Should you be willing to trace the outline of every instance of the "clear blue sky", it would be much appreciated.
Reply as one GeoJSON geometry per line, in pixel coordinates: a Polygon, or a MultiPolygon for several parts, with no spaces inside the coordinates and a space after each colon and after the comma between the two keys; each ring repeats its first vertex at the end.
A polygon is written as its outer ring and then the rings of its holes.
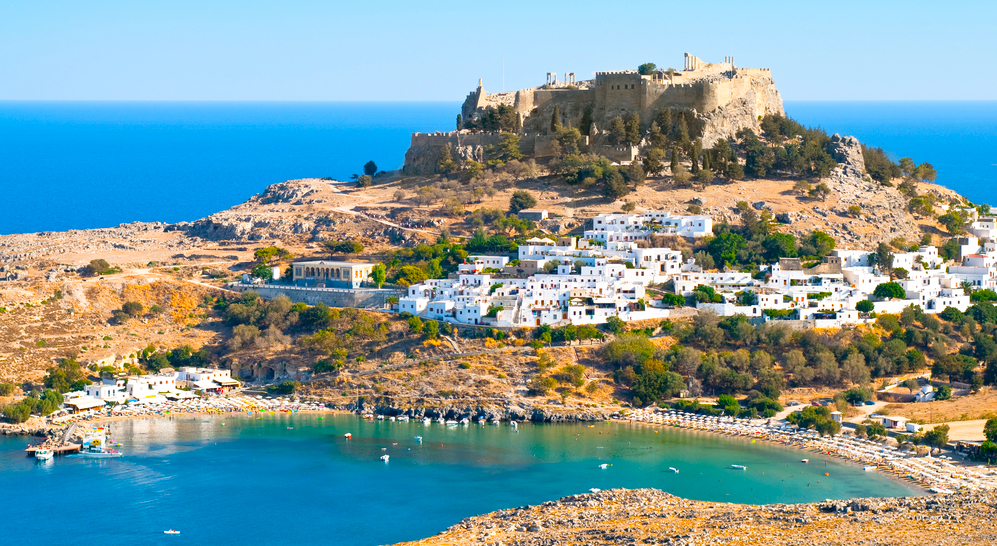
{"type": "Polygon", "coordinates": [[[543,84],[546,72],[575,72],[579,78],[590,78],[596,70],[628,69],[646,61],[681,69],[684,51],[714,62],[732,53],[740,66],[770,68],[786,100],[997,100],[997,2],[886,2],[873,0],[825,2],[680,1],[623,2],[618,0],[558,2],[504,0],[499,2],[366,0],[349,2],[225,0],[87,0],[0,0],[0,100],[460,100],[483,78],[487,91],[501,90],[504,59],[506,90],[543,84]]]}

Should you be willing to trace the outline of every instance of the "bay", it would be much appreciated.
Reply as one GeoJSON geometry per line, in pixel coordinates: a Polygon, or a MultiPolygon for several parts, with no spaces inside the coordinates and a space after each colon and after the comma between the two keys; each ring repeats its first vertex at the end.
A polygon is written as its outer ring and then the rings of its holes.
{"type": "Polygon", "coordinates": [[[98,460],[59,457],[47,464],[24,457],[25,438],[0,437],[0,512],[5,520],[4,540],[12,544],[59,536],[60,544],[124,543],[136,545],[174,543],[230,545],[294,545],[316,541],[346,545],[384,544],[430,536],[467,517],[500,509],[539,503],[594,489],[655,487],[685,498],[737,503],[803,502],[864,496],[919,495],[919,490],[838,460],[763,443],[690,431],[619,423],[548,425],[521,424],[518,433],[508,425],[446,427],[440,424],[367,422],[350,415],[267,415],[264,419],[239,414],[226,416],[182,416],[113,422],[112,435],[126,455],[120,459],[98,460]],[[162,534],[169,527],[181,531],[179,537],[162,534]],[[730,464],[745,464],[747,471],[731,470],[730,464]],[[378,459],[383,453],[391,457],[387,464],[378,459]]]}

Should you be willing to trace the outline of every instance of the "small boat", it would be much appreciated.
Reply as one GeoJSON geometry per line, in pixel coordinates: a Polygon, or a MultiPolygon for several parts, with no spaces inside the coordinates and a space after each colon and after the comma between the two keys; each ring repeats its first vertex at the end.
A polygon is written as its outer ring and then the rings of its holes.
{"type": "Polygon", "coordinates": [[[469,425],[470,422],[468,418],[463,418],[460,422],[461,425],[469,425]]]}
{"type": "Polygon", "coordinates": [[[420,436],[416,436],[415,439],[417,442],[421,443],[423,440],[424,439],[420,436]]]}
{"type": "Polygon", "coordinates": [[[500,425],[500,420],[496,418],[491,421],[491,424],[496,426],[500,425]]]}
{"type": "Polygon", "coordinates": [[[746,466],[743,465],[733,464],[732,463],[731,468],[736,469],[742,470],[746,470],[746,466]]]}
{"type": "Polygon", "coordinates": [[[447,420],[445,424],[448,426],[457,426],[458,422],[454,420],[447,420]]]}
{"type": "Polygon", "coordinates": [[[873,465],[868,465],[863,467],[864,471],[873,471],[877,470],[877,466],[873,465]]]}
{"type": "Polygon", "coordinates": [[[170,530],[164,531],[164,534],[173,535],[179,535],[180,533],[181,532],[172,529],[168,529],[170,530]]]}
{"type": "Polygon", "coordinates": [[[384,461],[386,464],[389,460],[390,456],[386,454],[380,457],[380,460],[384,461]]]}
{"type": "Polygon", "coordinates": [[[377,420],[384,420],[384,416],[382,415],[378,415],[376,416],[377,420]]]}
{"type": "Polygon", "coordinates": [[[801,462],[805,464],[808,464],[809,463],[809,459],[802,459],[801,462]]]}
{"type": "Polygon", "coordinates": [[[35,458],[42,461],[46,460],[50,460],[53,458],[53,454],[52,450],[44,448],[40,448],[42,449],[37,449],[34,453],[35,458]]]}
{"type": "Polygon", "coordinates": [[[518,427],[518,423],[515,421],[510,421],[510,426],[514,428],[518,427]]]}
{"type": "Polygon", "coordinates": [[[397,418],[398,421],[403,422],[407,422],[410,420],[409,416],[403,415],[397,418]]]}
{"type": "Polygon", "coordinates": [[[396,417],[392,416],[390,418],[389,416],[389,421],[394,422],[396,421],[396,417]]]}
{"type": "Polygon", "coordinates": [[[669,471],[673,473],[679,473],[679,471],[677,468],[673,467],[669,467],[669,471]]]}
{"type": "Polygon", "coordinates": [[[347,439],[351,439],[352,435],[351,433],[345,433],[344,436],[347,439]]]}
{"type": "Polygon", "coordinates": [[[601,469],[607,469],[609,465],[610,464],[604,463],[597,466],[601,469]]]}
{"type": "Polygon", "coordinates": [[[601,489],[597,488],[590,488],[590,490],[589,491],[593,493],[597,493],[601,491],[601,489]]]}
{"type": "Polygon", "coordinates": [[[445,424],[446,422],[446,421],[443,417],[439,417],[437,420],[437,422],[441,424],[445,424]]]}
{"type": "Polygon", "coordinates": [[[424,425],[428,425],[432,423],[432,419],[428,417],[425,417],[422,421],[424,425]]]}

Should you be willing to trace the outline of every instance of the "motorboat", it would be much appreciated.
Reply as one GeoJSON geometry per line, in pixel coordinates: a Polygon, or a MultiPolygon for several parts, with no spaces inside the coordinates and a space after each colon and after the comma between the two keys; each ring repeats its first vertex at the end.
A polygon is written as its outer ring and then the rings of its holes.
{"type": "Polygon", "coordinates": [[[515,421],[510,421],[510,426],[514,428],[518,427],[518,423],[515,421]]]}
{"type": "Polygon", "coordinates": [[[878,467],[874,465],[868,465],[863,467],[863,470],[868,472],[869,471],[873,471],[877,470],[878,467]]]}
{"type": "Polygon", "coordinates": [[[385,454],[380,457],[380,460],[384,461],[386,463],[389,461],[390,457],[389,455],[385,454]]]}
{"type": "Polygon", "coordinates": [[[491,421],[491,424],[496,426],[500,425],[500,420],[496,418],[491,421]]]}
{"type": "Polygon", "coordinates": [[[679,473],[679,471],[677,468],[673,467],[669,467],[669,471],[673,473],[679,473]]]}
{"type": "Polygon", "coordinates": [[[743,465],[733,464],[732,463],[731,468],[736,469],[742,470],[746,470],[746,466],[743,465]]]}
{"type": "Polygon", "coordinates": [[[462,418],[460,422],[461,425],[469,425],[470,422],[468,418],[462,418]]]}
{"type": "Polygon", "coordinates": [[[180,533],[181,532],[172,529],[168,529],[170,530],[164,531],[164,534],[173,535],[179,535],[180,533]]]}
{"type": "Polygon", "coordinates": [[[437,422],[441,424],[445,424],[446,422],[446,421],[443,417],[439,417],[437,420],[437,422]]]}
{"type": "Polygon", "coordinates": [[[35,450],[34,455],[36,459],[44,461],[53,459],[53,454],[52,450],[45,448],[42,448],[35,450]]]}
{"type": "Polygon", "coordinates": [[[345,433],[344,436],[347,439],[351,439],[352,435],[351,433],[345,433]]]}
{"type": "Polygon", "coordinates": [[[394,422],[396,421],[396,417],[392,416],[390,418],[389,416],[389,421],[394,422]]]}
{"type": "Polygon", "coordinates": [[[432,423],[432,419],[428,417],[424,417],[422,421],[424,425],[428,425],[432,423]]]}
{"type": "Polygon", "coordinates": [[[384,420],[384,415],[378,415],[376,416],[377,420],[384,420]]]}
{"type": "Polygon", "coordinates": [[[604,463],[597,466],[601,469],[607,469],[609,465],[610,464],[604,463]]]}
{"type": "Polygon", "coordinates": [[[808,464],[809,463],[809,459],[802,459],[801,462],[805,464],[808,464]]]}
{"type": "Polygon", "coordinates": [[[590,488],[590,490],[589,491],[593,493],[597,493],[601,491],[601,489],[597,488],[590,488]]]}
{"type": "Polygon", "coordinates": [[[410,420],[409,416],[403,415],[397,418],[398,421],[403,422],[407,422],[410,420]]]}
{"type": "Polygon", "coordinates": [[[448,426],[457,426],[458,422],[454,420],[447,420],[445,424],[448,426]]]}
{"type": "Polygon", "coordinates": [[[421,443],[423,440],[424,439],[420,436],[416,436],[415,439],[417,442],[421,443]]]}

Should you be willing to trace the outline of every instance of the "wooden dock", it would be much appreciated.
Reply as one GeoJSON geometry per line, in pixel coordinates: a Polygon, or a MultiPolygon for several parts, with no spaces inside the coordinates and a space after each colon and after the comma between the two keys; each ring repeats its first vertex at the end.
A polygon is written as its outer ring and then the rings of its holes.
{"type": "Polygon", "coordinates": [[[80,452],[82,445],[80,444],[66,443],[57,444],[53,442],[44,442],[46,443],[31,445],[25,449],[27,456],[35,457],[35,452],[40,449],[50,449],[54,455],[65,455],[80,452]]]}

